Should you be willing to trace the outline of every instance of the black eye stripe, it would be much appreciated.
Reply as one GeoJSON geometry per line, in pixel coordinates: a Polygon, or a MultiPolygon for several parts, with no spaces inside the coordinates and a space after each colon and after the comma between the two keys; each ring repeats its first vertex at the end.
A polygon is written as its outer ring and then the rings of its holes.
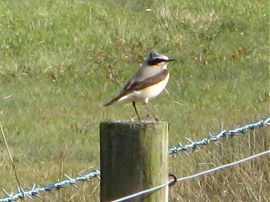
{"type": "Polygon", "coordinates": [[[161,62],[167,61],[165,59],[157,58],[156,59],[148,61],[148,64],[151,65],[155,65],[161,62]]]}

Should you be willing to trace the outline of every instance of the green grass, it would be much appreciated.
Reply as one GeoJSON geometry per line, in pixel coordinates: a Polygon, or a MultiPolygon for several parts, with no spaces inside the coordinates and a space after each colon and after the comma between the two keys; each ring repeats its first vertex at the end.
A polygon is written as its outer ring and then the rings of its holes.
{"type": "MultiPolygon", "coordinates": [[[[131,105],[118,104],[109,108],[102,108],[103,104],[118,93],[150,51],[155,50],[178,60],[169,66],[171,76],[168,86],[169,95],[165,93],[152,103],[159,116],[170,122],[170,146],[175,146],[178,142],[187,143],[186,138],[198,139],[219,131],[222,124],[226,130],[258,120],[263,116],[269,116],[269,17],[268,2],[247,0],[231,1],[224,0],[214,1],[169,1],[165,2],[153,1],[90,1],[76,0],[58,1],[32,0],[18,1],[0,1],[0,122],[3,126],[18,172],[21,182],[25,186],[31,186],[34,182],[44,184],[53,182],[64,178],[63,173],[73,176],[84,170],[91,171],[92,167],[99,168],[99,122],[107,120],[131,119],[135,115],[131,105]]],[[[170,191],[174,201],[197,201],[203,198],[209,201],[265,201],[269,196],[269,158],[262,158],[251,163],[207,177],[177,185],[170,191]]],[[[261,129],[251,134],[222,141],[221,146],[208,146],[187,156],[180,155],[175,159],[171,157],[170,171],[181,177],[240,159],[269,148],[269,130],[261,129]]],[[[82,184],[78,190],[71,188],[58,192],[43,195],[46,201],[98,201],[98,180],[93,180],[93,183],[82,184]]],[[[15,179],[8,157],[4,142],[0,139],[0,187],[12,192],[17,192],[15,179]]],[[[139,106],[140,114],[146,114],[143,107],[139,106]]]]}

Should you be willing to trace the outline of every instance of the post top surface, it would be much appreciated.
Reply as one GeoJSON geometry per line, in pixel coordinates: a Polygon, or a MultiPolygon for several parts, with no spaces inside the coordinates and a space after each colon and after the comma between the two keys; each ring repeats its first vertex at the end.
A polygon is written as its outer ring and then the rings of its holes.
{"type": "Polygon", "coordinates": [[[168,122],[166,121],[157,121],[149,120],[135,121],[123,120],[120,120],[116,121],[104,121],[99,124],[117,124],[117,125],[119,124],[128,125],[126,124],[131,125],[159,125],[168,124],[168,122]]]}

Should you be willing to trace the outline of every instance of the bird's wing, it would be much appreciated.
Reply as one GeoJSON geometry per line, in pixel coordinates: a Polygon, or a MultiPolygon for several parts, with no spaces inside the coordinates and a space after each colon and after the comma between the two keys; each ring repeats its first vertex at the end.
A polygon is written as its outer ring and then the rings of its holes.
{"type": "Polygon", "coordinates": [[[126,95],[127,94],[133,91],[138,91],[145,88],[149,87],[157,83],[158,83],[166,78],[168,74],[168,70],[166,69],[164,69],[159,72],[160,73],[154,74],[154,75],[144,79],[140,81],[131,81],[127,83],[120,94],[124,93],[124,91],[126,95]]]}

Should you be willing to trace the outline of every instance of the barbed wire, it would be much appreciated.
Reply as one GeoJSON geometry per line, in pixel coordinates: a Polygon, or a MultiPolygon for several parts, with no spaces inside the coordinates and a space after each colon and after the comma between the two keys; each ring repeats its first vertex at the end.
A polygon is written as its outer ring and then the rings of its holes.
{"type": "MultiPolygon", "coordinates": [[[[96,177],[100,179],[100,170],[95,171],[90,173],[76,178],[72,178],[66,175],[65,176],[69,179],[67,180],[61,181],[51,184],[45,186],[37,189],[34,183],[33,187],[26,191],[21,187],[18,188],[18,194],[13,195],[12,192],[10,195],[6,190],[2,189],[2,190],[8,197],[0,200],[0,202],[10,202],[15,201],[19,199],[25,199],[26,197],[32,199],[32,197],[36,197],[43,198],[39,194],[43,192],[49,192],[53,190],[57,190],[68,187],[66,185],[71,185],[77,187],[76,182],[86,182],[96,177]]],[[[216,135],[212,136],[212,135],[199,141],[193,141],[189,139],[190,144],[182,145],[181,144],[175,147],[169,149],[169,154],[175,154],[179,152],[184,152],[190,149],[196,149],[200,146],[207,145],[212,142],[215,142],[225,137],[230,137],[246,133],[251,131],[255,129],[270,125],[270,118],[265,118],[267,119],[261,121],[244,126],[236,129],[230,130],[224,130],[216,135]]],[[[152,192],[170,184],[172,182],[170,181],[162,185],[149,189],[151,193],[152,192]]],[[[147,190],[143,193],[143,194],[147,193],[147,190]]],[[[187,178],[191,177],[192,180],[192,176],[188,176],[187,178]]],[[[253,159],[253,156],[249,158],[253,159]]],[[[196,175],[200,176],[200,173],[196,175]]],[[[226,166],[224,164],[224,169],[226,166]]],[[[182,181],[184,180],[179,180],[182,181]]]]}
{"type": "Polygon", "coordinates": [[[66,188],[67,185],[71,185],[77,188],[78,188],[76,184],[76,183],[81,182],[87,182],[96,177],[100,179],[100,172],[99,170],[95,170],[95,171],[85,175],[77,177],[78,178],[72,178],[66,175],[65,176],[69,179],[62,181],[61,181],[51,184],[45,186],[37,189],[35,183],[32,188],[28,188],[31,190],[27,191],[24,191],[22,187],[18,191],[23,190],[23,191],[17,194],[13,195],[12,192],[10,195],[6,190],[2,189],[2,190],[8,197],[4,199],[0,199],[0,202],[11,202],[15,201],[19,199],[25,199],[26,197],[32,199],[34,199],[31,197],[35,197],[42,198],[39,194],[43,192],[49,192],[54,190],[58,190],[64,188],[66,188]]]}
{"type": "MultiPolygon", "coordinates": [[[[269,150],[258,154],[256,154],[240,160],[227,164],[221,166],[208,170],[192,175],[186,177],[180,178],[177,179],[177,182],[186,181],[191,180],[196,178],[214,173],[228,168],[235,167],[235,166],[257,158],[270,154],[270,150],[269,150]]],[[[136,198],[140,196],[147,195],[165,187],[172,183],[175,180],[170,180],[170,181],[152,188],[151,189],[147,189],[143,191],[127,196],[116,200],[111,201],[113,202],[119,202],[136,198]]]]}
{"type": "Polygon", "coordinates": [[[211,135],[210,133],[209,137],[203,139],[199,141],[193,141],[190,139],[186,139],[191,143],[189,144],[183,145],[179,144],[178,146],[170,148],[169,150],[169,154],[175,154],[179,152],[184,152],[190,149],[194,150],[198,148],[200,146],[204,146],[209,144],[210,143],[218,141],[223,138],[227,137],[231,137],[239,135],[244,134],[247,132],[249,132],[255,129],[270,125],[270,118],[266,118],[265,120],[258,121],[258,122],[246,125],[245,126],[230,130],[224,130],[215,135],[211,135]]]}

